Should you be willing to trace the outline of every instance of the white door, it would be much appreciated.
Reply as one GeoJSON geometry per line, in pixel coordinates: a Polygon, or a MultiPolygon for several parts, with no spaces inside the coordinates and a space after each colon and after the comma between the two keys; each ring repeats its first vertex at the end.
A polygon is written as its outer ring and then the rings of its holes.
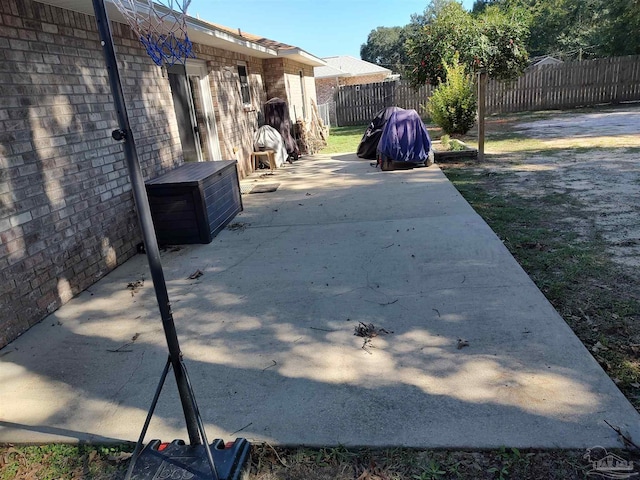
{"type": "Polygon", "coordinates": [[[209,76],[205,62],[193,60],[188,60],[186,64],[186,71],[189,82],[193,103],[198,135],[202,154],[202,160],[207,161],[218,160],[222,159],[219,143],[209,80],[209,76]]]}

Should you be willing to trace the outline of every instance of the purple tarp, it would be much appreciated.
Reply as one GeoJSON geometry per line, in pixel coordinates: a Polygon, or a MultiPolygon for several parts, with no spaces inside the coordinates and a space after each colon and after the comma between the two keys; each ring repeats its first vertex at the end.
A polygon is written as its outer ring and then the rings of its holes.
{"type": "Polygon", "coordinates": [[[386,124],[377,148],[379,158],[397,162],[421,163],[427,161],[431,146],[431,142],[427,130],[419,116],[415,110],[400,110],[393,112],[386,124]]]}

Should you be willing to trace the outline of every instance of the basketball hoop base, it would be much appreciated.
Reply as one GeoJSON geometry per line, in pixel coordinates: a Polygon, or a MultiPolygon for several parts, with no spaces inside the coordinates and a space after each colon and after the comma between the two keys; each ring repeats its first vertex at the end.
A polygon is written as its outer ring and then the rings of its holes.
{"type": "Polygon", "coordinates": [[[222,440],[216,439],[210,446],[218,477],[211,471],[204,445],[187,445],[181,440],[175,440],[168,444],[164,444],[159,440],[152,440],[144,448],[137,460],[131,478],[137,480],[167,479],[214,480],[241,480],[245,465],[248,466],[250,450],[250,445],[246,439],[238,438],[233,444],[226,446],[222,440]]]}

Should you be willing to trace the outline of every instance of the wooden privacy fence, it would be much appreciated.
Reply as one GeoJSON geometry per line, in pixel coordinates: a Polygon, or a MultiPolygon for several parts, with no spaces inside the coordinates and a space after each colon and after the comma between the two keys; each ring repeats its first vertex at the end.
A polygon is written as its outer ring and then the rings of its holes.
{"type": "MultiPolygon", "coordinates": [[[[615,57],[577,62],[568,62],[556,65],[547,65],[529,68],[519,79],[511,82],[500,82],[492,80],[488,81],[486,101],[487,114],[569,108],[601,104],[640,100],[640,55],[636,56],[615,57]]],[[[405,81],[399,81],[340,87],[335,99],[338,126],[367,124],[379,110],[388,106],[416,109],[421,116],[426,117],[424,107],[433,89],[430,85],[423,86],[418,90],[413,90],[405,81]]]]}
{"type": "Polygon", "coordinates": [[[425,114],[423,107],[434,88],[430,85],[423,85],[416,91],[403,81],[389,81],[385,82],[340,87],[335,98],[337,122],[339,126],[368,124],[378,111],[385,107],[396,106],[403,108],[416,110],[423,118],[425,114]]]}

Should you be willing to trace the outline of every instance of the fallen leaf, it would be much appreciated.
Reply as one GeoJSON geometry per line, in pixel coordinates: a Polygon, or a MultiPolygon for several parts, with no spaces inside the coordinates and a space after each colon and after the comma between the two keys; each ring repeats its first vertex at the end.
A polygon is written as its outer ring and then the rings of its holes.
{"type": "Polygon", "coordinates": [[[132,454],[133,453],[123,452],[116,453],[118,454],[108,456],[107,458],[108,460],[113,462],[120,463],[131,458],[132,454]]]}

